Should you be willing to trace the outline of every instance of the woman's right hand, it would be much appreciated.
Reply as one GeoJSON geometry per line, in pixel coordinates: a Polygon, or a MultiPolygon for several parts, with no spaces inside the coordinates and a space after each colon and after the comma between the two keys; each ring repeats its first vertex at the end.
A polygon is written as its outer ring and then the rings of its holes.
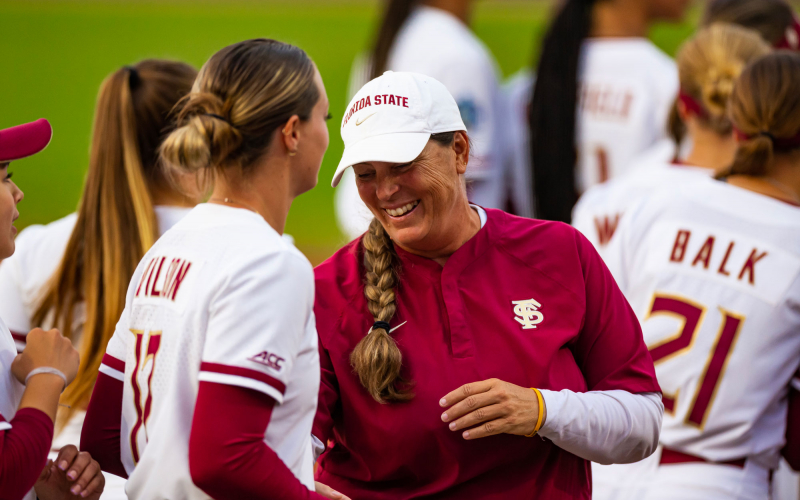
{"type": "Polygon", "coordinates": [[[319,482],[315,482],[315,489],[316,493],[328,499],[335,500],[350,500],[350,498],[335,490],[324,484],[319,482]]]}
{"type": "Polygon", "coordinates": [[[59,330],[53,329],[46,331],[35,327],[26,337],[26,347],[14,360],[11,367],[12,373],[23,385],[29,373],[36,368],[50,367],[60,370],[66,377],[66,385],[72,382],[77,373],[79,365],[79,355],[69,339],[63,337],[59,330]]]}

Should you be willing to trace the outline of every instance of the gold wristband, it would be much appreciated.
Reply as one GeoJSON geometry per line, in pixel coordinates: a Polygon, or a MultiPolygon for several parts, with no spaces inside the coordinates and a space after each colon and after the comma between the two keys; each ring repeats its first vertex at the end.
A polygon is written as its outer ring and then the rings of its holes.
{"type": "Polygon", "coordinates": [[[540,391],[535,388],[530,388],[536,393],[538,404],[538,415],[537,422],[535,428],[532,433],[525,436],[526,437],[532,437],[539,431],[541,427],[544,414],[544,403],[543,398],[540,391]]]}

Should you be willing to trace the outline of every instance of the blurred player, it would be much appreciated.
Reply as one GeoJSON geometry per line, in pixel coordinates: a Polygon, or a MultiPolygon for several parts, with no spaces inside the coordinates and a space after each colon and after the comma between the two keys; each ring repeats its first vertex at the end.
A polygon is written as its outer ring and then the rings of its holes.
{"type": "MultiPolygon", "coordinates": [[[[381,75],[387,70],[414,72],[428,75],[443,83],[456,100],[473,144],[473,159],[466,175],[470,200],[480,206],[503,209],[506,198],[503,167],[504,143],[501,130],[502,121],[506,119],[502,110],[503,103],[499,88],[497,66],[491,53],[468,27],[473,0],[389,0],[369,59],[356,60],[351,78],[351,97],[368,81],[381,75]]],[[[373,217],[359,197],[352,172],[348,169],[335,194],[335,207],[338,225],[351,240],[366,231],[373,217]]]]}
{"type": "MultiPolygon", "coordinates": [[[[57,456],[56,464],[47,461],[47,453],[51,444],[60,394],[74,380],[79,364],[79,356],[69,339],[64,338],[58,330],[43,331],[37,328],[29,333],[30,342],[19,356],[13,337],[4,322],[0,319],[0,498],[7,500],[29,499],[56,500],[72,496],[70,492],[73,488],[85,498],[96,499],[103,490],[104,479],[97,463],[85,452],[79,453],[74,445],[64,446],[57,456]]],[[[23,193],[11,179],[12,173],[8,171],[10,163],[37,153],[48,145],[52,136],[51,126],[45,118],[0,131],[0,259],[8,259],[15,251],[15,237],[17,230],[13,223],[19,217],[18,204],[24,197],[23,193]]]]}
{"type": "Polygon", "coordinates": [[[727,112],[727,105],[734,81],[748,63],[770,51],[769,47],[754,31],[728,24],[716,24],[699,32],[682,46],[677,56],[680,84],[680,90],[671,115],[670,130],[681,131],[676,141],[680,145],[686,130],[691,149],[685,160],[632,166],[632,170],[627,174],[591,188],[580,198],[573,212],[573,225],[587,237],[603,256],[624,212],[642,198],[650,195],[656,190],[671,186],[678,186],[697,177],[707,177],[727,169],[732,162],[737,146],[732,125],[727,112]]]}
{"type": "MultiPolygon", "coordinates": [[[[44,226],[30,226],[17,237],[17,253],[0,265],[0,316],[5,318],[20,348],[24,346],[24,334],[36,325],[46,328],[57,327],[80,349],[82,362],[75,382],[66,389],[61,401],[68,406],[61,409],[53,449],[58,450],[65,444],[78,442],[85,412],[106,347],[123,307],[128,284],[138,262],[158,237],[187,213],[198,200],[198,196],[187,197],[174,188],[163,173],[157,160],[157,149],[170,124],[169,115],[172,108],[190,89],[197,72],[188,64],[159,60],[145,60],[135,65],[119,68],[101,84],[95,115],[87,179],[78,212],[44,226]]],[[[104,499],[124,498],[124,481],[109,475],[104,499]]]]}
{"type": "Polygon", "coordinates": [[[631,159],[666,136],[666,119],[678,90],[678,78],[674,62],[645,38],[649,27],[655,20],[676,20],[682,17],[689,0],[566,0],[544,39],[530,111],[531,147],[536,217],[569,222],[572,209],[579,195],[591,186],[618,176],[627,171],[631,159]]]}
{"type": "Polygon", "coordinates": [[[746,68],[736,82],[730,100],[730,115],[740,143],[732,166],[719,180],[703,179],[676,189],[665,189],[645,200],[624,217],[609,256],[610,267],[643,324],[644,335],[656,368],[665,406],[659,453],[637,464],[594,469],[597,480],[596,498],[680,499],[767,499],[770,492],[770,471],[777,467],[787,425],[787,397],[790,381],[800,365],[800,143],[800,54],[782,51],[762,57],[746,68]]]}
{"type": "Polygon", "coordinates": [[[108,347],[87,414],[81,445],[94,453],[105,470],[130,477],[125,489],[130,499],[175,499],[299,499],[322,498],[314,492],[311,432],[319,385],[319,362],[313,310],[313,270],[303,254],[280,238],[293,198],[314,187],[328,140],[328,101],[320,75],[307,55],[296,47],[269,39],[243,41],[220,50],[203,66],[191,92],[180,105],[177,127],[161,145],[161,155],[170,166],[216,180],[211,198],[177,223],[148,250],[133,275],[120,321],[108,347]]]}

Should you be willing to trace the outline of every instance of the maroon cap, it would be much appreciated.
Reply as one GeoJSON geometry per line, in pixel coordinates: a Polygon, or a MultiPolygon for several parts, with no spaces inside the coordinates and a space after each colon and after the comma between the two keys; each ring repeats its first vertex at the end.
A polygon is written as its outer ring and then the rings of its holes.
{"type": "Polygon", "coordinates": [[[21,159],[30,156],[43,150],[49,143],[52,137],[52,129],[50,124],[47,119],[42,118],[36,121],[0,130],[0,162],[7,162],[21,159]]]}

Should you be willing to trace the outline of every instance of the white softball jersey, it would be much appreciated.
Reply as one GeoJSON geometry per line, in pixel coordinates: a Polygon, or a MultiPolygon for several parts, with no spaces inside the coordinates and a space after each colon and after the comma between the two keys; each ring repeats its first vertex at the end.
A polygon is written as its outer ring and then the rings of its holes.
{"type": "MultiPolygon", "coordinates": [[[[387,70],[419,73],[432,77],[444,85],[456,101],[471,141],[471,158],[465,175],[470,184],[470,201],[484,207],[503,208],[506,198],[503,167],[505,150],[501,127],[504,103],[499,84],[499,70],[489,50],[463,22],[445,10],[419,5],[409,16],[397,36],[388,57],[387,70]]],[[[347,169],[335,193],[335,210],[339,227],[351,240],[367,230],[372,214],[363,203],[358,194],[352,169],[347,169]]],[[[350,89],[353,96],[369,79],[369,64],[365,57],[360,57],[355,60],[351,76],[350,89]]]]}
{"type": "Polygon", "coordinates": [[[264,440],[303,484],[314,489],[311,429],[317,403],[320,373],[313,305],[314,295],[313,270],[308,260],[255,213],[248,210],[213,204],[200,204],[158,240],[142,260],[131,281],[123,313],[106,353],[124,363],[124,373],[104,362],[100,371],[124,382],[121,434],[122,462],[130,477],[125,491],[131,499],[204,499],[209,497],[193,484],[188,465],[188,445],[199,382],[206,381],[243,387],[262,392],[276,401],[264,440]]]}
{"type": "Polygon", "coordinates": [[[665,406],[660,446],[715,462],[746,460],[744,467],[693,464],[657,466],[658,452],[644,470],[640,464],[594,468],[598,483],[629,481],[643,470],[655,475],[646,483],[647,498],[766,498],[769,486],[768,470],[777,468],[785,438],[788,390],[800,360],[800,207],[708,178],[669,190],[663,190],[632,208],[622,221],[606,257],[610,268],[642,324],[644,337],[653,358],[665,406]]]}
{"type": "Polygon", "coordinates": [[[689,165],[666,163],[657,163],[648,165],[637,166],[625,175],[591,187],[581,196],[573,210],[572,225],[587,237],[602,257],[614,236],[623,214],[640,200],[662,189],[670,189],[713,175],[713,170],[689,165]]]}
{"type": "Polygon", "coordinates": [[[630,162],[660,141],[667,139],[667,119],[679,88],[678,72],[675,62],[648,40],[643,38],[592,38],[584,42],[580,69],[579,104],[576,126],[578,157],[576,175],[576,186],[581,193],[594,185],[619,176],[636,166],[630,162]]]}

